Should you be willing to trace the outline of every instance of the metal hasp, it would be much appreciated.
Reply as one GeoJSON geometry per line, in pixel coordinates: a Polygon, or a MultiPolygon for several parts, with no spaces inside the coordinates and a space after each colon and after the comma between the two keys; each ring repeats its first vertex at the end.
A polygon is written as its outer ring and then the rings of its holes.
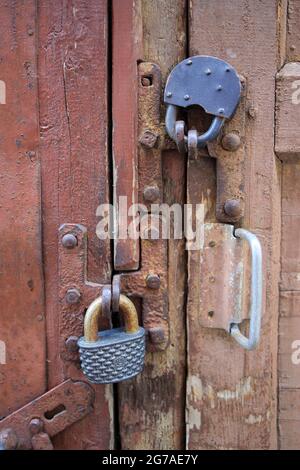
{"type": "Polygon", "coordinates": [[[206,223],[204,227],[204,238],[203,245],[200,250],[200,261],[198,299],[199,305],[199,322],[201,327],[223,329],[232,335],[243,348],[250,350],[255,348],[258,343],[260,335],[262,308],[262,255],[260,242],[255,235],[245,229],[238,229],[234,232],[234,225],[215,223],[206,223]],[[243,243],[241,239],[247,240],[249,244],[251,253],[251,275],[250,296],[248,286],[248,254],[247,245],[243,243]],[[240,331],[239,326],[245,319],[250,319],[249,338],[246,338],[240,331]]]}
{"type": "MultiPolygon", "coordinates": [[[[241,86],[239,76],[233,67],[223,60],[210,56],[194,56],[182,61],[174,67],[167,80],[164,95],[164,101],[167,106],[165,125],[169,136],[178,143],[176,128],[177,114],[178,108],[187,108],[194,105],[200,106],[209,114],[213,115],[214,118],[207,132],[197,136],[197,144],[198,148],[204,147],[206,143],[215,139],[218,135],[224,123],[225,119],[230,119],[234,113],[240,99],[241,93],[241,86]]],[[[187,143],[187,135],[184,135],[185,146],[187,143]]]]}
{"type": "Polygon", "coordinates": [[[249,338],[245,337],[240,331],[238,324],[232,323],[230,333],[241,346],[247,350],[251,350],[255,348],[259,341],[261,328],[262,306],[262,253],[260,241],[258,239],[254,234],[244,229],[238,229],[234,232],[236,237],[246,240],[249,244],[251,252],[251,283],[250,306],[250,311],[249,315],[250,319],[249,338]]]}

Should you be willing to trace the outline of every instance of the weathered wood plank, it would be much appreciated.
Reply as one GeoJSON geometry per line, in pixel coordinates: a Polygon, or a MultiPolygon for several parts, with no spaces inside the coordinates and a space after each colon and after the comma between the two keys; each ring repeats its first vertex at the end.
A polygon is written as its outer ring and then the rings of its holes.
{"type": "Polygon", "coordinates": [[[280,446],[282,450],[299,450],[300,436],[300,421],[299,417],[300,401],[300,389],[286,389],[281,391],[280,395],[279,404],[280,407],[279,412],[279,432],[281,437],[280,440],[280,446]]]}
{"type": "MultiPolygon", "coordinates": [[[[274,353],[277,349],[280,203],[279,193],[279,174],[273,149],[274,129],[274,77],[278,61],[277,24],[277,1],[239,1],[233,9],[231,1],[203,0],[191,0],[190,5],[190,55],[205,54],[217,56],[230,62],[247,81],[247,96],[252,97],[249,103],[256,111],[246,125],[246,184],[245,188],[246,214],[243,225],[257,234],[262,242],[265,261],[264,291],[265,304],[261,343],[255,352],[244,352],[225,332],[201,328],[197,322],[198,306],[188,303],[188,342],[187,427],[187,445],[189,449],[210,448],[259,449],[276,447],[276,413],[277,362],[274,353]]],[[[214,174],[208,182],[203,180],[199,171],[199,186],[204,188],[199,199],[199,190],[193,193],[189,187],[194,168],[191,163],[188,172],[188,202],[204,202],[204,213],[214,200],[209,194],[214,192],[214,174]]],[[[190,279],[198,275],[194,272],[189,272],[190,279]]],[[[188,287],[193,290],[194,283],[188,287]]]]}
{"type": "Polygon", "coordinates": [[[300,22],[300,5],[299,0],[288,0],[287,29],[287,39],[286,43],[287,43],[286,53],[287,57],[286,56],[287,61],[300,61],[300,30],[299,26],[300,22]]]}
{"type": "Polygon", "coordinates": [[[0,196],[1,203],[0,218],[1,239],[0,244],[0,278],[1,300],[0,336],[1,346],[0,369],[1,398],[0,403],[0,416],[4,417],[44,393],[46,386],[45,341],[45,326],[41,244],[40,162],[38,151],[38,111],[36,25],[36,2],[32,0],[25,2],[9,2],[0,0],[1,36],[0,50],[1,64],[0,77],[1,83],[0,112],[0,173],[1,177],[0,196]]]}
{"type": "MultiPolygon", "coordinates": [[[[112,23],[113,51],[112,64],[112,104],[113,126],[113,195],[115,207],[119,202],[119,197],[126,197],[128,208],[138,202],[137,140],[137,122],[138,118],[137,99],[138,95],[137,78],[137,68],[141,43],[141,37],[139,37],[141,21],[138,12],[137,4],[131,0],[113,0],[112,23]]],[[[121,236],[114,241],[114,268],[118,271],[139,269],[139,240],[126,238],[128,225],[133,221],[127,214],[120,217],[120,213],[116,211],[118,219],[115,228],[121,236]]]]}
{"type": "MultiPolygon", "coordinates": [[[[281,449],[294,449],[300,447],[300,435],[298,431],[300,427],[300,404],[299,399],[300,381],[300,256],[299,228],[300,224],[300,164],[287,163],[283,164],[282,179],[282,244],[280,311],[279,336],[279,361],[278,365],[279,377],[279,444],[281,449]]],[[[295,140],[296,132],[289,137],[295,140]]]]}
{"type": "MultiPolygon", "coordinates": [[[[184,448],[185,381],[186,374],[185,329],[185,300],[186,262],[184,240],[170,240],[169,245],[168,272],[169,296],[170,345],[165,352],[147,354],[145,370],[142,375],[128,383],[120,384],[119,389],[119,402],[121,445],[122,449],[179,449],[184,448]]],[[[153,62],[160,66],[164,82],[169,70],[185,56],[185,0],[156,0],[152,1],[142,0],[139,4],[142,19],[143,39],[143,54],[140,59],[153,62]]],[[[171,204],[176,203],[183,204],[185,199],[185,159],[175,151],[168,151],[163,153],[164,202],[171,204]]]]}
{"type": "Polygon", "coordinates": [[[275,150],[280,159],[286,161],[299,161],[300,157],[300,136],[299,131],[300,109],[300,64],[295,62],[285,64],[276,77],[276,119],[275,150]]]}
{"type": "MultiPolygon", "coordinates": [[[[110,282],[110,250],[109,241],[100,241],[96,235],[96,209],[99,204],[109,202],[108,192],[109,184],[107,146],[107,4],[106,0],[75,0],[58,2],[42,0],[39,4],[39,81],[42,178],[44,262],[46,289],[47,340],[49,389],[64,379],[62,361],[59,354],[59,307],[58,284],[59,280],[58,265],[58,229],[62,223],[80,223],[88,228],[88,252],[87,275],[89,281],[100,282],[110,282]]],[[[96,389],[95,409],[93,413],[55,439],[55,448],[84,449],[106,449],[112,446],[113,431],[111,424],[112,415],[111,396],[109,389],[99,385],[96,389]]]]}

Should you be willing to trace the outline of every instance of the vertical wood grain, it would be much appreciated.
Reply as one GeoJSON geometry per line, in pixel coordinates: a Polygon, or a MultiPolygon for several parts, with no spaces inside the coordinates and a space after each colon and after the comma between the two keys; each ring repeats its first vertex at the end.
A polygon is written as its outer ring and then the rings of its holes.
{"type": "MultiPolygon", "coordinates": [[[[234,9],[231,1],[203,0],[191,0],[189,4],[190,18],[189,30],[190,40],[190,55],[200,54],[217,56],[231,63],[242,76],[246,78],[250,103],[255,109],[254,119],[248,118],[246,126],[246,216],[242,226],[257,234],[263,244],[264,268],[264,311],[261,341],[256,351],[244,352],[225,332],[200,328],[197,321],[197,305],[188,303],[188,355],[187,414],[187,448],[192,449],[264,449],[277,447],[276,423],[277,363],[276,353],[277,345],[280,215],[280,191],[279,184],[280,170],[274,154],[274,80],[278,60],[277,1],[236,1],[234,9]]],[[[211,195],[215,184],[213,174],[205,181],[198,170],[200,189],[194,194],[189,191],[189,202],[203,202],[206,215],[210,205],[215,204],[211,195]]],[[[188,190],[194,169],[192,163],[188,172],[188,190]]],[[[189,271],[189,277],[194,278],[197,273],[189,271]]],[[[210,165],[200,162],[196,165],[210,165]]]]}
{"type": "Polygon", "coordinates": [[[300,261],[300,243],[299,239],[300,219],[300,161],[292,163],[284,163],[282,181],[282,223],[281,284],[280,307],[278,372],[279,370],[279,442],[281,450],[300,449],[300,435],[299,431],[300,425],[300,287],[299,283],[300,261]]]}
{"type": "MultiPolygon", "coordinates": [[[[58,229],[62,223],[79,223],[87,227],[88,240],[87,280],[100,283],[109,283],[111,276],[110,241],[100,241],[96,235],[97,216],[96,209],[99,203],[109,203],[109,171],[107,145],[107,86],[109,79],[107,69],[108,23],[107,0],[69,0],[55,1],[41,0],[38,4],[39,38],[40,147],[41,151],[42,175],[44,262],[46,289],[47,339],[49,389],[64,380],[62,361],[60,357],[58,332],[59,318],[58,285],[59,281],[58,262],[58,229]]],[[[95,391],[95,405],[94,412],[68,429],[54,440],[56,448],[77,449],[108,449],[112,446],[111,407],[111,394],[106,386],[96,386],[95,391]]]]}
{"type": "Polygon", "coordinates": [[[0,416],[4,417],[46,391],[45,326],[41,245],[40,162],[38,148],[38,111],[36,25],[36,2],[32,0],[26,2],[9,2],[0,0],[1,32],[0,59],[1,100],[0,105],[0,224],[1,233],[0,248],[0,303],[1,307],[0,324],[0,339],[3,352],[5,346],[6,357],[1,355],[0,362],[0,416]]]}
{"type": "MultiPolygon", "coordinates": [[[[127,197],[128,207],[138,202],[137,141],[137,123],[138,117],[137,98],[138,94],[137,79],[137,63],[139,56],[139,50],[141,46],[141,38],[139,34],[139,28],[141,24],[135,1],[130,0],[112,0],[112,36],[113,40],[112,71],[112,100],[113,134],[112,138],[113,148],[113,177],[114,181],[113,196],[115,208],[119,203],[119,196],[127,197]]],[[[117,210],[114,230],[118,230],[119,237],[114,241],[114,268],[118,271],[139,269],[139,240],[126,238],[128,225],[131,221],[130,217],[121,215],[117,210]]]]}
{"type": "MultiPolygon", "coordinates": [[[[145,370],[138,378],[119,385],[120,434],[122,449],[184,449],[184,422],[186,358],[185,337],[185,314],[186,260],[183,240],[171,240],[169,244],[168,267],[169,301],[170,345],[165,352],[147,353],[145,370]]],[[[144,0],[137,4],[142,23],[142,35],[143,54],[140,59],[158,64],[161,68],[164,84],[168,73],[174,65],[184,57],[186,52],[185,19],[185,0],[156,0],[152,1],[144,0]]],[[[163,152],[164,202],[171,204],[176,203],[183,204],[185,197],[185,158],[174,151],[163,152]]],[[[164,109],[162,109],[162,121],[164,117],[164,109]]]]}

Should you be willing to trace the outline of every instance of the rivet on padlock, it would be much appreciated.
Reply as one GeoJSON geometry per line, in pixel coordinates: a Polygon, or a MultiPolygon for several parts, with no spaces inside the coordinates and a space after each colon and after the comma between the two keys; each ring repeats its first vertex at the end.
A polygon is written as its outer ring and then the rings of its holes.
{"type": "Polygon", "coordinates": [[[91,383],[114,383],[123,381],[131,378],[143,371],[145,352],[145,329],[139,326],[137,312],[135,307],[132,301],[124,295],[120,294],[120,310],[124,318],[125,328],[116,328],[109,330],[98,332],[98,319],[102,312],[102,298],[100,297],[93,301],[86,313],[84,323],[84,336],[78,340],[81,367],[84,373],[91,383]]]}

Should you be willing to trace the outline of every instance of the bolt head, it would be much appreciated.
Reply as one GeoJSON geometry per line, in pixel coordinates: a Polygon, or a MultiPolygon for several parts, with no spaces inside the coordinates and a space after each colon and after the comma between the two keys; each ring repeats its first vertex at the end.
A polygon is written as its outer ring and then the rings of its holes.
{"type": "Polygon", "coordinates": [[[165,340],[165,333],[163,328],[161,327],[152,327],[148,329],[149,337],[151,343],[156,344],[160,344],[164,342],[165,340]]]}
{"type": "Polygon", "coordinates": [[[77,352],[78,348],[78,337],[76,336],[71,336],[67,338],[65,342],[66,349],[70,352],[77,352]]]}
{"type": "Polygon", "coordinates": [[[237,218],[241,216],[241,208],[240,201],[237,199],[230,199],[226,201],[224,205],[224,211],[228,216],[233,218],[237,218]]]}
{"type": "Polygon", "coordinates": [[[37,418],[33,418],[30,422],[29,425],[29,429],[32,435],[35,435],[39,433],[43,430],[43,423],[41,419],[37,418]]]}
{"type": "Polygon", "coordinates": [[[13,450],[17,448],[18,444],[18,440],[17,436],[13,430],[14,429],[8,428],[0,432],[0,442],[3,446],[5,450],[13,450]]]}
{"type": "Polygon", "coordinates": [[[75,288],[70,288],[72,289],[68,289],[68,290],[65,297],[67,303],[73,305],[71,304],[75,304],[79,302],[81,297],[81,293],[75,288]]]}
{"type": "Polygon", "coordinates": [[[219,108],[218,111],[219,114],[224,114],[225,112],[224,108],[219,108]]]}
{"type": "Polygon", "coordinates": [[[70,249],[72,249],[77,246],[78,243],[78,239],[77,238],[74,234],[70,233],[66,233],[62,238],[62,244],[65,248],[70,249]]]}
{"type": "Polygon", "coordinates": [[[192,61],[190,58],[188,61],[187,59],[186,65],[192,65],[192,61]]]}
{"type": "Polygon", "coordinates": [[[145,130],[141,135],[139,139],[140,144],[147,148],[153,148],[156,144],[159,136],[150,130],[145,130]]]}
{"type": "Polygon", "coordinates": [[[212,73],[210,69],[206,69],[205,74],[207,75],[211,75],[211,73],[212,73]]]}
{"type": "Polygon", "coordinates": [[[167,93],[167,97],[172,97],[172,92],[168,91],[167,93]]]}
{"type": "Polygon", "coordinates": [[[238,134],[234,133],[229,133],[225,135],[222,140],[222,147],[226,150],[231,151],[235,151],[239,148],[241,144],[241,140],[238,134]]]}
{"type": "Polygon", "coordinates": [[[217,91],[221,91],[223,89],[222,85],[218,85],[217,87],[217,91]]]}
{"type": "Polygon", "coordinates": [[[143,195],[145,200],[151,202],[153,202],[159,199],[160,193],[159,188],[156,186],[147,186],[144,190],[143,195]]]}
{"type": "Polygon", "coordinates": [[[190,98],[191,97],[187,94],[185,95],[184,96],[184,100],[188,101],[190,98]]]}
{"type": "Polygon", "coordinates": [[[160,288],[160,279],[159,275],[155,274],[149,274],[146,279],[146,284],[148,288],[156,290],[160,288]]]}
{"type": "Polygon", "coordinates": [[[142,77],[141,82],[144,87],[148,87],[151,86],[151,80],[147,77],[142,77]]]}

